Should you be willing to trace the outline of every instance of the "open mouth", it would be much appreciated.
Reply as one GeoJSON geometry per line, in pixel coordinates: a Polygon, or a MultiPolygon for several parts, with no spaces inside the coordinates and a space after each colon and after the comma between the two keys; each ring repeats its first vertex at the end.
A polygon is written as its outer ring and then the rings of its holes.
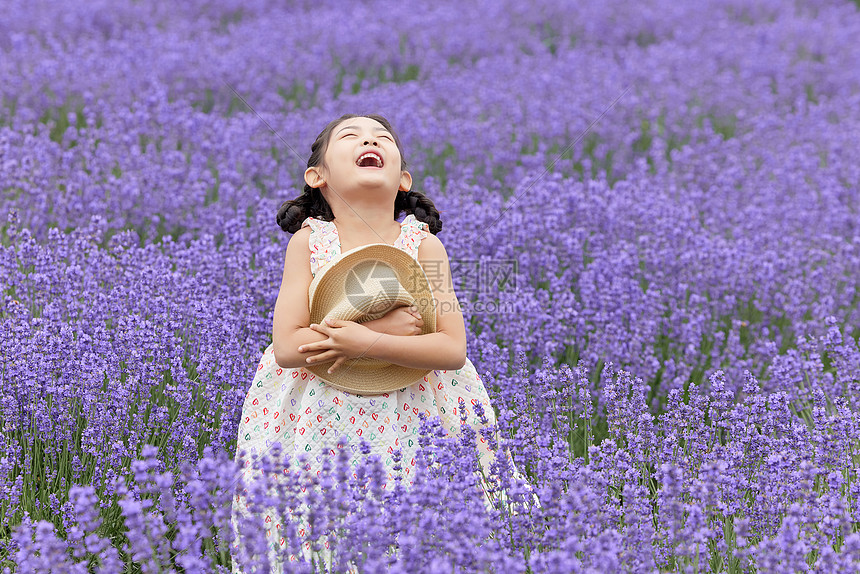
{"type": "Polygon", "coordinates": [[[368,167],[379,168],[383,167],[383,161],[381,155],[373,151],[369,151],[361,155],[355,163],[360,167],[368,167]]]}

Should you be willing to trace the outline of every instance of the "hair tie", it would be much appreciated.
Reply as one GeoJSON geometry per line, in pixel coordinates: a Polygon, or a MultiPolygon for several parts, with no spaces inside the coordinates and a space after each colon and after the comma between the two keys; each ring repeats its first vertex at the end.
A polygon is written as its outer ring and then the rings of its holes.
{"type": "Polygon", "coordinates": [[[405,194],[404,199],[407,203],[408,205],[409,198],[412,193],[412,190],[408,190],[405,194]]]}

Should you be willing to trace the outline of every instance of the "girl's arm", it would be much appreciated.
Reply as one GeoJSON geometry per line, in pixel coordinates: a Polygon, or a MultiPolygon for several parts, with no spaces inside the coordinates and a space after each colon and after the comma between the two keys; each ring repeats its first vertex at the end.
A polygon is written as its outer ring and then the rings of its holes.
{"type": "Polygon", "coordinates": [[[393,363],[414,368],[455,370],[463,367],[466,361],[466,330],[461,310],[453,288],[447,251],[441,241],[434,234],[428,234],[419,245],[418,258],[428,278],[436,304],[436,332],[423,335],[409,336],[382,334],[377,336],[367,352],[368,356],[393,363]]]}
{"type": "Polygon", "coordinates": [[[309,244],[310,226],[299,230],[292,236],[287,246],[282,281],[274,310],[272,334],[273,338],[273,349],[276,363],[283,368],[294,368],[306,365],[307,353],[301,353],[297,351],[298,346],[325,340],[327,336],[309,328],[310,323],[308,289],[313,277],[310,271],[310,249],[309,244]]]}

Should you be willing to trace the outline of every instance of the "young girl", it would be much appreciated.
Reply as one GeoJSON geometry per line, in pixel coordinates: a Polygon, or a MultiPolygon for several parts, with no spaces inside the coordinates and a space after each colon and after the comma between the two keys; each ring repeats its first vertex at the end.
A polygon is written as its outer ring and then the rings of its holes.
{"type": "MultiPolygon", "coordinates": [[[[421,412],[428,417],[438,416],[451,437],[460,431],[459,399],[464,398],[473,428],[484,426],[471,409],[479,401],[490,424],[496,421],[486,388],[466,354],[465,324],[450,282],[448,253],[436,235],[443,226],[432,200],[411,189],[412,179],[402,155],[401,143],[387,120],[379,115],[347,115],[330,122],[314,141],[304,176],[304,194],[283,204],[276,217],[281,229],[293,235],[287,247],[282,283],[274,311],[273,340],[264,353],[244,403],[238,434],[237,456],[250,480],[251,455],[262,456],[276,441],[295,457],[306,452],[311,471],[319,473],[324,457],[336,452],[339,437],[346,436],[353,468],[360,460],[359,442],[364,438],[384,462],[390,488],[395,478],[393,449],[402,449],[401,476],[409,486],[414,478],[421,412]],[[436,300],[436,332],[419,335],[423,323],[415,308],[399,307],[378,320],[365,322],[335,321],[330,324],[309,324],[308,287],[317,272],[348,250],[363,245],[383,242],[404,250],[424,265],[436,300]],[[427,376],[395,392],[367,397],[338,390],[303,367],[311,362],[332,362],[330,373],[346,360],[362,355],[409,367],[432,370],[427,376]],[[396,219],[404,210],[408,214],[399,224],[396,219]]],[[[478,444],[481,464],[487,473],[494,454],[482,439],[478,444]]],[[[276,534],[269,542],[275,551],[282,542],[276,534]]],[[[241,496],[234,503],[242,506],[241,496]]]]}

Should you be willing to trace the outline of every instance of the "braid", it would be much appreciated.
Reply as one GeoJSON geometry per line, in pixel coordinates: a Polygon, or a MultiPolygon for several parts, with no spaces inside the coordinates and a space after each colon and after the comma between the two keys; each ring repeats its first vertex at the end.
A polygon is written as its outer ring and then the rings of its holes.
{"type": "Polygon", "coordinates": [[[395,219],[404,211],[408,214],[413,214],[417,220],[427,223],[429,227],[429,231],[435,235],[442,229],[442,223],[439,212],[432,201],[425,194],[413,190],[406,192],[400,190],[398,193],[395,203],[395,219]]]}
{"type": "Polygon", "coordinates": [[[302,224],[307,217],[313,217],[327,221],[333,220],[334,216],[330,207],[318,188],[313,188],[305,184],[303,193],[296,198],[283,203],[277,212],[276,219],[277,223],[283,231],[293,234],[300,229],[302,224]]]}

